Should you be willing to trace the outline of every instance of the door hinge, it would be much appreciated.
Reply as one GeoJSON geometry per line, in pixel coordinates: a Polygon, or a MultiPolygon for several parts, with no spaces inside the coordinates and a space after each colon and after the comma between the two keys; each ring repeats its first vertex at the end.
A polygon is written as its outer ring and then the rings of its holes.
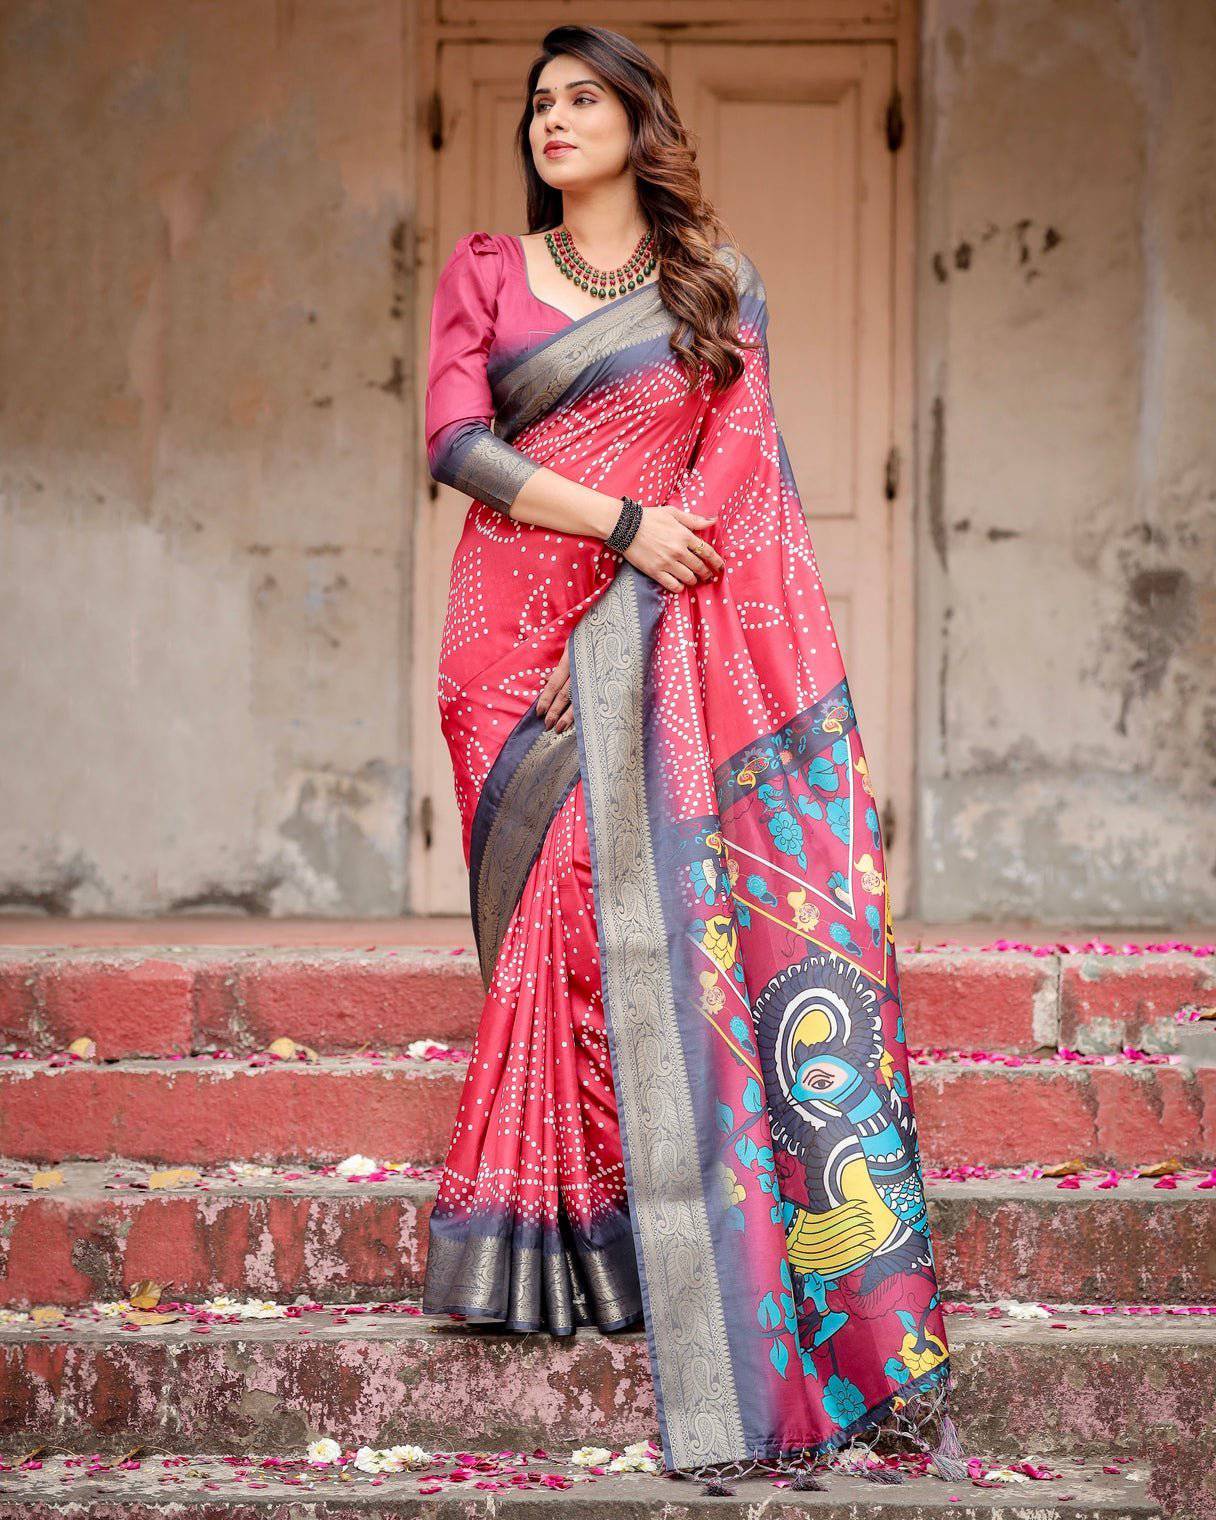
{"type": "Polygon", "coordinates": [[[897,446],[892,446],[887,453],[884,472],[884,497],[889,501],[895,500],[898,494],[900,481],[900,453],[897,446]]]}
{"type": "Polygon", "coordinates": [[[892,153],[898,152],[903,143],[905,135],[905,124],[901,92],[896,87],[892,94],[887,108],[885,122],[887,145],[892,153]]]}
{"type": "Polygon", "coordinates": [[[881,811],[881,831],[884,854],[892,847],[895,838],[896,828],[896,817],[893,803],[888,798],[884,801],[881,811]]]}
{"type": "Polygon", "coordinates": [[[432,150],[437,152],[444,147],[442,99],[437,89],[431,95],[428,108],[428,126],[432,150]]]}
{"type": "Polygon", "coordinates": [[[421,800],[419,810],[419,822],[422,833],[424,848],[430,850],[433,844],[434,822],[434,806],[432,796],[424,795],[421,800]]]}

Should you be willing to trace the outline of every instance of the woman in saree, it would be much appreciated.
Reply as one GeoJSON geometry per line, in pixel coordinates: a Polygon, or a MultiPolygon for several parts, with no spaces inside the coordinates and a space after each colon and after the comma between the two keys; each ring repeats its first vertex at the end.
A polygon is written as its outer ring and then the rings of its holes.
{"type": "Polygon", "coordinates": [[[423,1310],[510,1331],[645,1328],[667,1470],[718,1476],[775,1460],[805,1465],[885,1423],[918,1431],[941,1410],[949,1363],[922,1188],[879,816],[839,648],[770,392],[765,285],[706,200],[664,73],[640,48],[606,29],[565,26],[550,31],[529,74],[517,141],[527,183],[528,237],[477,230],[460,239],[439,275],[431,322],[425,434],[432,477],[472,497],[454,559],[438,675],[439,716],[453,763],[485,1002],[431,1221],[423,1310]]]}

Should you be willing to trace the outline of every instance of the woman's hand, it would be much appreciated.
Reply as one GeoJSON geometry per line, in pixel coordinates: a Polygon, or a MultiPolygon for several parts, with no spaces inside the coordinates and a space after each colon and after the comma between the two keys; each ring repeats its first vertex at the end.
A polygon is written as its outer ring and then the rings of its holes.
{"type": "Polygon", "coordinates": [[[669,590],[678,591],[684,586],[714,579],[722,574],[726,566],[718,552],[700,534],[714,528],[715,520],[678,508],[654,507],[644,509],[642,521],[634,538],[624,552],[624,556],[630,563],[669,590]]]}
{"type": "Polygon", "coordinates": [[[570,693],[570,673],[568,647],[564,647],[559,663],[547,680],[537,700],[537,714],[545,719],[545,727],[561,732],[571,727],[573,722],[573,712],[570,693]]]}

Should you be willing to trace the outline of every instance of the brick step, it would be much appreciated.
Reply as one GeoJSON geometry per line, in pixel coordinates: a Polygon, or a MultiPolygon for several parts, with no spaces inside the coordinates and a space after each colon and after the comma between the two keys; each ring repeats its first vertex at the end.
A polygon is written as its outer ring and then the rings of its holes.
{"type": "MultiPolygon", "coordinates": [[[[95,1039],[102,1058],[153,1057],[218,1048],[249,1052],[284,1034],[329,1055],[372,1047],[402,1047],[422,1036],[468,1044],[483,1006],[474,953],[403,947],[395,950],[0,950],[0,1044],[46,1055],[83,1035],[95,1039]]],[[[1180,953],[1113,955],[948,950],[901,951],[901,986],[910,1041],[924,1047],[1024,1050],[1061,1045],[1091,1052],[1132,1047],[1165,1051],[1185,1048],[1196,1027],[1178,1020],[1182,1010],[1216,1006],[1216,958],[1180,953]]]]}
{"type": "MultiPolygon", "coordinates": [[[[76,1305],[121,1298],[133,1283],[145,1279],[174,1284],[169,1295],[197,1301],[222,1295],[288,1301],[299,1296],[326,1303],[365,1302],[420,1294],[434,1181],[399,1178],[354,1183],[332,1174],[261,1178],[215,1173],[192,1185],[148,1191],[145,1172],[97,1162],[64,1166],[63,1186],[48,1191],[8,1190],[0,1182],[0,1305],[22,1308],[35,1304],[76,1305]]],[[[927,1184],[940,1280],[952,1299],[1097,1303],[1216,1302],[1216,1192],[1185,1181],[1169,1192],[1145,1180],[1125,1180],[1113,1189],[1060,1190],[1053,1181],[997,1179],[927,1184]]]]}
{"type": "MultiPolygon", "coordinates": [[[[421,1162],[440,1160],[445,1153],[464,1073],[464,1065],[447,1061],[344,1058],[265,1064],[195,1057],[172,1061],[73,1062],[11,1061],[0,1063],[0,1154],[23,1160],[103,1159],[113,1156],[152,1161],[186,1158],[207,1164],[233,1159],[330,1162],[357,1151],[421,1162]]],[[[1111,1065],[1044,1064],[1012,1067],[949,1061],[917,1063],[912,1076],[925,1163],[940,1166],[1050,1164],[1077,1157],[1093,1165],[1132,1166],[1169,1157],[1197,1164],[1216,1154],[1216,1068],[1120,1061],[1111,1065]]]]}
{"type": "MultiPolygon", "coordinates": [[[[193,1520],[296,1520],[300,1515],[338,1512],[358,1520],[469,1520],[500,1515],[508,1520],[548,1520],[560,1507],[590,1520],[688,1520],[703,1515],[728,1520],[798,1520],[809,1514],[828,1520],[1058,1520],[1155,1520],[1162,1514],[1143,1482],[1068,1463],[1058,1479],[1021,1485],[947,1484],[933,1477],[914,1478],[896,1488],[879,1487],[860,1478],[824,1473],[822,1493],[777,1489],[770,1478],[755,1476],[730,1481],[733,1497],[706,1496],[700,1483],[639,1474],[605,1475],[563,1490],[475,1493],[471,1483],[445,1484],[439,1494],[427,1494],[435,1480],[413,1473],[388,1474],[378,1479],[359,1473],[344,1478],[324,1470],[281,1468],[239,1477],[220,1458],[194,1455],[188,1467],[161,1468],[156,1459],[144,1458],[139,1472],[110,1472],[89,1478],[60,1459],[48,1459],[41,1470],[0,1475],[0,1520],[116,1520],[181,1520],[183,1513],[193,1520]]],[[[529,1464],[538,1471],[565,1477],[578,1470],[557,1461],[529,1464]]]]}
{"type": "MultiPolygon", "coordinates": [[[[298,1317],[193,1327],[188,1319],[124,1332],[117,1320],[71,1316],[63,1329],[0,1324],[0,1443],[10,1452],[25,1451],[38,1440],[68,1444],[71,1450],[126,1450],[140,1442],[160,1451],[244,1452],[296,1448],[323,1434],[346,1446],[412,1441],[428,1449],[549,1450],[595,1443],[615,1447],[656,1434],[657,1425],[645,1338],[635,1331],[606,1336],[587,1330],[561,1340],[547,1335],[485,1334],[396,1312],[347,1311],[298,1311],[298,1317]]],[[[951,1314],[949,1328],[956,1385],[951,1404],[968,1452],[981,1456],[1152,1460],[1162,1452],[1201,1438],[1216,1398],[1216,1324],[1210,1319],[1087,1318],[1064,1312],[1049,1322],[951,1314]]]]}

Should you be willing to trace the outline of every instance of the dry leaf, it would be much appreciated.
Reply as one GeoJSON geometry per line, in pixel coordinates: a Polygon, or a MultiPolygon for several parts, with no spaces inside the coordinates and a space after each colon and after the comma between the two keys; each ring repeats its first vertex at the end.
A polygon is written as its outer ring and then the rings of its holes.
{"type": "Polygon", "coordinates": [[[169,1189],[200,1180],[202,1174],[194,1168],[186,1167],[177,1167],[153,1171],[149,1176],[147,1184],[150,1189],[169,1189]]]}
{"type": "Polygon", "coordinates": [[[1197,1015],[1198,1021],[1206,1021],[1211,1022],[1216,1021],[1216,1005],[1201,1007],[1197,1015]]]}
{"type": "Polygon", "coordinates": [[[49,1305],[40,1305],[32,1308],[31,1313],[32,1323],[44,1325],[61,1323],[67,1318],[67,1311],[59,1306],[49,1305]]]}
{"type": "Polygon", "coordinates": [[[1182,1163],[1176,1158],[1172,1158],[1138,1170],[1138,1176],[1142,1178],[1157,1178],[1175,1175],[1183,1170],[1182,1163]]]}
{"type": "Polygon", "coordinates": [[[296,1059],[302,1054],[307,1061],[314,1061],[319,1058],[316,1050],[301,1044],[288,1037],[279,1037],[271,1042],[266,1048],[266,1053],[271,1054],[281,1059],[290,1060],[296,1059]]]}
{"type": "Polygon", "coordinates": [[[96,1043],[91,1037],[81,1037],[72,1041],[67,1048],[68,1052],[83,1059],[90,1060],[96,1056],[96,1043]]]}
{"type": "Polygon", "coordinates": [[[35,1189],[49,1189],[64,1186],[64,1178],[62,1170],[54,1169],[52,1170],[42,1170],[34,1173],[31,1179],[31,1187],[35,1189]]]}
{"type": "Polygon", "coordinates": [[[1048,1178],[1064,1177],[1078,1175],[1084,1172],[1086,1168],[1082,1160],[1074,1158],[1043,1170],[1042,1175],[1048,1178]]]}
{"type": "Polygon", "coordinates": [[[160,1312],[137,1309],[132,1309],[124,1314],[125,1322],[140,1325],[157,1325],[177,1321],[181,1316],[176,1312],[160,1312]]]}
{"type": "Polygon", "coordinates": [[[126,1296],[127,1301],[136,1309],[145,1310],[154,1309],[160,1300],[164,1285],[151,1280],[141,1280],[132,1285],[126,1296]]]}

